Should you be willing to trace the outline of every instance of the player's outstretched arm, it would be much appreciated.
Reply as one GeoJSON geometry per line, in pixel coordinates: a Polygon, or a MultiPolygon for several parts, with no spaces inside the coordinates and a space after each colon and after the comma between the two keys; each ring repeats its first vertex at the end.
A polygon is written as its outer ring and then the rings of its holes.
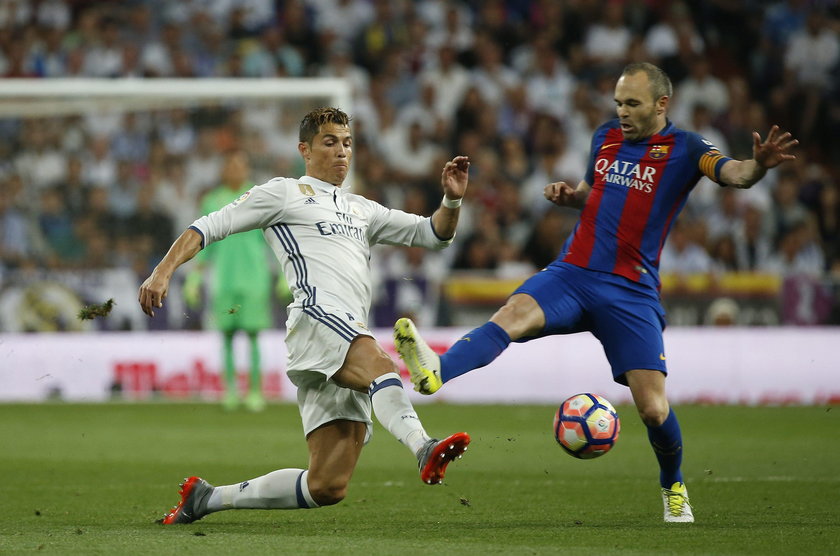
{"type": "Polygon", "coordinates": [[[445,164],[441,176],[441,183],[444,195],[441,205],[432,216],[432,224],[437,236],[441,238],[453,238],[459,218],[461,200],[465,194],[468,186],[469,158],[465,156],[457,156],[445,164]]]}
{"type": "Polygon", "coordinates": [[[565,182],[556,182],[548,184],[544,189],[544,195],[546,199],[559,206],[564,206],[582,209],[585,203],[591,189],[590,185],[582,180],[575,189],[565,182]]]}
{"type": "Polygon", "coordinates": [[[139,302],[144,313],[150,316],[154,316],[154,308],[159,308],[163,306],[163,301],[167,295],[171,277],[177,268],[194,257],[201,249],[201,235],[193,229],[187,229],[173,244],[167,253],[148,278],[144,281],[139,290],[139,302]]]}
{"type": "Polygon", "coordinates": [[[761,137],[758,132],[753,132],[753,158],[745,161],[730,160],[721,167],[720,182],[739,188],[749,188],[762,178],[768,169],[773,168],[786,161],[795,159],[795,155],[791,154],[791,150],[799,143],[789,132],[782,132],[778,126],[774,124],[768,134],[766,140],[762,141],[761,137]]]}

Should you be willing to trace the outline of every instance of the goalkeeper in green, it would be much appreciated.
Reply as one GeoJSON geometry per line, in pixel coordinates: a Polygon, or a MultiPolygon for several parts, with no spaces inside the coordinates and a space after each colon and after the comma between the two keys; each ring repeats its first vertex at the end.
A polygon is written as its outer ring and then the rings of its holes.
{"type": "MultiPolygon", "coordinates": [[[[233,410],[239,406],[240,400],[233,350],[233,339],[236,331],[244,331],[248,336],[250,352],[249,390],[244,399],[245,406],[252,411],[259,411],[266,407],[261,385],[261,356],[258,340],[259,332],[271,326],[271,276],[266,245],[259,229],[231,236],[228,241],[215,243],[200,252],[196,259],[200,265],[187,276],[184,287],[184,299],[192,309],[200,304],[202,283],[209,265],[212,273],[209,285],[209,307],[212,324],[223,333],[223,356],[225,392],[223,403],[224,409],[233,410]]],[[[208,214],[218,210],[235,200],[255,185],[250,180],[250,167],[247,152],[236,150],[226,154],[222,168],[222,185],[205,193],[201,205],[201,214],[208,214]]],[[[278,294],[289,300],[289,291],[282,274],[278,283],[278,294]]]]}

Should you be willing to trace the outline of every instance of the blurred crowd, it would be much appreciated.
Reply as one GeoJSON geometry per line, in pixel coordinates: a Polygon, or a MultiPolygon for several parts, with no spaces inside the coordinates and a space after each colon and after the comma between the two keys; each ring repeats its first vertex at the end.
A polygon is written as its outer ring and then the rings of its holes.
{"type": "MultiPolygon", "coordinates": [[[[749,191],[731,191],[704,179],[697,187],[662,254],[662,272],[679,273],[750,271],[840,277],[840,62],[840,7],[832,0],[708,0],[692,2],[653,0],[184,0],[177,2],[160,0],[3,0],[0,4],[0,76],[4,78],[249,78],[340,76],[352,84],[356,190],[389,206],[429,215],[440,202],[439,174],[444,161],[457,153],[471,156],[471,187],[458,242],[443,255],[396,248],[376,255],[380,277],[417,276],[432,281],[457,270],[482,271],[494,277],[519,277],[552,261],[578,217],[575,212],[553,208],[541,197],[544,184],[561,180],[575,184],[583,178],[593,129],[614,115],[613,85],[624,64],[649,60],[666,69],[676,88],[668,114],[678,126],[697,131],[733,158],[751,158],[753,130],[765,135],[772,123],[792,132],[801,141],[796,161],[772,172],[749,191]]],[[[169,244],[196,216],[201,193],[217,185],[222,152],[240,146],[250,153],[255,184],[277,175],[296,176],[304,171],[297,154],[297,125],[307,106],[302,101],[272,106],[183,106],[159,110],[0,119],[0,272],[29,268],[80,269],[130,267],[141,277],[162,257],[169,244]]]]}

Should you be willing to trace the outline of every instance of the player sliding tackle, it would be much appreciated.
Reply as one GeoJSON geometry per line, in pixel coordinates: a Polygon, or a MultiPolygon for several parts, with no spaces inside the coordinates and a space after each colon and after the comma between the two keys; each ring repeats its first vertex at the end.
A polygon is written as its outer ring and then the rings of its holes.
{"type": "Polygon", "coordinates": [[[428,436],[405,392],[395,363],[374,339],[365,322],[371,302],[370,246],[377,243],[442,249],[453,241],[462,201],[468,185],[469,159],[460,155],[445,164],[442,173],[443,202],[430,218],[387,209],[342,187],[352,160],[353,142],[347,114],[335,108],[321,108],[308,113],[301,122],[298,149],[305,162],[306,175],[299,179],[277,178],[251,189],[231,204],[198,220],[176,240],[165,257],[139,289],[139,302],[149,317],[163,304],[174,271],[208,245],[235,233],[259,228],[280,262],[293,296],[287,323],[288,375],[298,389],[299,406],[310,457],[308,469],[282,469],[239,483],[215,488],[199,477],[189,477],[182,485],[180,503],[162,519],[163,524],[190,523],[210,513],[230,509],[297,509],[336,504],[344,498],[362,448],[372,435],[372,411],[387,430],[411,450],[418,462],[422,481],[431,485],[442,482],[448,463],[462,455],[471,440],[466,433],[456,433],[440,441],[428,436]]]}
{"type": "Polygon", "coordinates": [[[704,175],[724,186],[749,188],[762,178],[767,170],[795,157],[789,151],[799,142],[773,125],[765,141],[754,132],[753,159],[738,162],[721,154],[714,145],[697,134],[676,128],[665,116],[673,89],[667,75],[654,65],[642,63],[626,66],[615,87],[616,118],[604,124],[594,132],[586,177],[574,188],[564,182],[548,184],[544,192],[546,199],[558,205],[582,208],[580,220],[554,262],[522,284],[486,324],[472,331],[440,357],[429,348],[409,319],[400,319],[395,326],[395,342],[418,392],[432,394],[448,381],[492,362],[512,341],[523,342],[544,336],[589,331],[601,341],[616,382],[629,387],[660,467],[665,522],[694,522],[681,470],[683,444],[679,424],[665,394],[666,359],[663,341],[664,311],[659,299],[658,260],[665,237],[695,184],[704,175]]]}

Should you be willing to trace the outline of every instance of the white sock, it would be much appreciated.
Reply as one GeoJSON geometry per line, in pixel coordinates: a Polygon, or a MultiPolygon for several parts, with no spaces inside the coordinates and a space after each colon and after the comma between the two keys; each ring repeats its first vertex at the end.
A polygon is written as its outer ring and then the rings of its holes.
{"type": "Polygon", "coordinates": [[[307,480],[308,470],[289,468],[274,471],[263,476],[237,484],[215,487],[207,503],[207,513],[230,509],[289,509],[312,508],[318,507],[309,492],[307,480]]]}
{"type": "Polygon", "coordinates": [[[425,431],[402,385],[402,381],[397,373],[391,372],[379,377],[372,382],[369,388],[369,393],[372,403],[373,410],[378,420],[387,430],[416,455],[430,438],[425,431]]]}

